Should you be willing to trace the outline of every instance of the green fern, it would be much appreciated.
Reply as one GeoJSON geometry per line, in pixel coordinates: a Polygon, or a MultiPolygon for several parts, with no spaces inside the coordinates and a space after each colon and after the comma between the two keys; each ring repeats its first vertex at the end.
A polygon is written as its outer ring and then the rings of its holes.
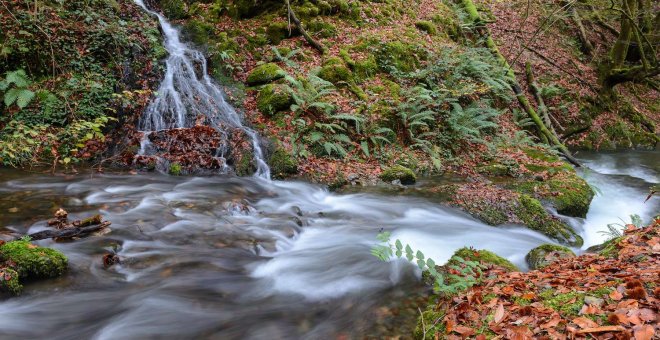
{"type": "Polygon", "coordinates": [[[4,92],[4,106],[9,107],[15,104],[21,109],[25,108],[35,98],[35,93],[27,88],[31,83],[27,75],[24,70],[19,69],[15,71],[7,72],[4,80],[0,81],[0,91],[4,92]]]}

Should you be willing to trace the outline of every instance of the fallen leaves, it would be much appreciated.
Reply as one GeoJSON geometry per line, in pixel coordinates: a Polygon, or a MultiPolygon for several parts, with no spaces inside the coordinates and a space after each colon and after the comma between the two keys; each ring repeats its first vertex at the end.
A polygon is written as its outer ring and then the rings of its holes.
{"type": "Polygon", "coordinates": [[[660,318],[658,289],[660,266],[660,259],[653,249],[660,235],[660,219],[649,227],[628,231],[617,245],[619,254],[617,258],[607,258],[594,254],[587,254],[574,258],[565,258],[542,269],[525,273],[511,272],[493,265],[483,274],[490,278],[455,297],[440,299],[438,307],[443,306],[447,310],[443,320],[446,334],[437,334],[437,338],[483,338],[484,332],[489,332],[487,338],[512,339],[530,339],[543,338],[560,339],[577,338],[654,340],[660,318]]]}

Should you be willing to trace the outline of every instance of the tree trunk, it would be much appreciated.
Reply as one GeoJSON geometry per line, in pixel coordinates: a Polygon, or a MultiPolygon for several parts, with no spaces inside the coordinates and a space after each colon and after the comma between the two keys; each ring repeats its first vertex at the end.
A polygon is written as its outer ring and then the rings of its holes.
{"type": "Polygon", "coordinates": [[[611,51],[610,57],[611,61],[611,65],[610,69],[616,69],[622,67],[626,59],[632,38],[633,38],[634,23],[628,18],[634,18],[637,11],[637,0],[622,0],[621,27],[619,35],[611,51]]]}
{"type": "Polygon", "coordinates": [[[516,78],[514,71],[508,62],[500,52],[492,38],[487,27],[480,27],[483,22],[472,0],[461,0],[471,22],[481,31],[480,34],[485,40],[486,45],[489,49],[502,65],[506,71],[506,75],[509,79],[510,85],[521,106],[536,125],[539,131],[540,138],[547,144],[556,146],[569,162],[580,168],[581,164],[572,155],[568,149],[559,141],[558,137],[549,130],[530,103],[516,78]]]}

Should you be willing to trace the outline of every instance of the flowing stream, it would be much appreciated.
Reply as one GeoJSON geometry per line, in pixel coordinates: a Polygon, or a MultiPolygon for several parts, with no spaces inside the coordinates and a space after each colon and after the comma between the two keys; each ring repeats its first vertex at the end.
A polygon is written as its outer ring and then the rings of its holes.
{"type": "MultiPolygon", "coordinates": [[[[38,241],[40,245],[57,248],[69,257],[69,272],[62,278],[26,284],[24,295],[0,301],[0,338],[96,339],[204,338],[261,339],[371,337],[410,332],[417,316],[416,301],[423,297],[419,269],[402,259],[383,263],[369,253],[382,229],[442,264],[456,249],[465,246],[491,250],[525,268],[524,255],[532,248],[552,240],[518,225],[490,227],[460,212],[420,198],[366,193],[336,195],[321,187],[301,182],[270,182],[256,132],[244,126],[235,110],[225,102],[223,92],[206,74],[204,56],[180,42],[178,32],[162,16],[147,9],[141,0],[134,1],[159,19],[170,55],[164,80],[139,125],[143,132],[192,126],[200,114],[221,132],[223,125],[242,129],[252,138],[258,169],[255,178],[215,177],[174,177],[158,174],[111,174],[43,175],[0,168],[0,235],[5,238],[43,230],[56,207],[68,210],[70,219],[79,219],[98,213],[113,224],[111,233],[70,242],[38,241]],[[115,251],[122,263],[104,269],[101,257],[115,251]]],[[[648,219],[660,206],[657,197],[643,204],[649,185],[658,182],[659,153],[626,153],[583,155],[583,160],[593,169],[582,174],[602,192],[594,201],[586,219],[568,219],[585,238],[587,246],[603,242],[606,225],[634,213],[648,219]]],[[[150,146],[145,138],[143,152],[150,146]]]]}
{"type": "MultiPolygon", "coordinates": [[[[403,260],[382,263],[369,253],[380,229],[392,231],[393,235],[441,263],[462,245],[490,249],[524,268],[524,255],[533,247],[552,240],[520,226],[490,227],[460,212],[421,198],[360,193],[340,195],[303,182],[269,182],[258,178],[214,177],[172,177],[158,174],[42,175],[0,168],[0,234],[22,234],[42,230],[56,207],[64,207],[74,220],[98,213],[113,222],[111,234],[64,243],[45,240],[37,243],[62,250],[70,259],[70,272],[62,278],[28,284],[22,296],[0,301],[0,335],[10,338],[47,337],[53,339],[88,338],[100,339],[189,338],[303,338],[312,339],[386,334],[409,330],[417,314],[413,300],[421,295],[417,268],[403,260]],[[102,255],[115,250],[123,262],[104,270],[102,255]]],[[[598,232],[634,212],[648,219],[660,206],[658,197],[643,203],[650,184],[658,181],[659,152],[627,152],[608,154],[582,154],[583,160],[593,169],[584,176],[602,192],[594,200],[587,219],[571,219],[590,246],[604,239],[598,232]]]]}

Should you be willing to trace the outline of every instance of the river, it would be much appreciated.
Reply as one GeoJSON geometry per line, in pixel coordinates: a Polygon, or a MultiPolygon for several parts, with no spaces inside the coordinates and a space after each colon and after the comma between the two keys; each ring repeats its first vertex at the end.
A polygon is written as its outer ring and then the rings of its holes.
{"type": "MultiPolygon", "coordinates": [[[[386,230],[441,263],[462,245],[490,249],[524,268],[524,255],[533,247],[550,241],[547,237],[519,226],[490,227],[460,212],[421,198],[366,193],[336,194],[318,186],[300,182],[282,182],[226,176],[202,177],[178,177],[149,173],[134,175],[130,173],[57,175],[24,172],[0,168],[0,232],[6,235],[41,231],[57,206],[66,209],[74,220],[99,213],[112,223],[112,233],[70,242],[38,241],[40,245],[58,248],[70,258],[70,270],[63,278],[27,284],[22,296],[0,301],[0,333],[3,338],[48,338],[52,339],[235,338],[245,339],[363,337],[410,331],[417,313],[415,305],[423,296],[415,266],[403,261],[381,262],[369,253],[380,230],[386,230]],[[103,269],[102,254],[116,251],[123,263],[103,269]]],[[[658,197],[643,203],[651,183],[658,183],[660,152],[621,152],[617,153],[583,153],[578,156],[591,168],[581,174],[599,190],[586,219],[568,219],[585,239],[585,248],[605,240],[606,223],[616,223],[634,213],[648,220],[660,205],[658,197]]]]}

